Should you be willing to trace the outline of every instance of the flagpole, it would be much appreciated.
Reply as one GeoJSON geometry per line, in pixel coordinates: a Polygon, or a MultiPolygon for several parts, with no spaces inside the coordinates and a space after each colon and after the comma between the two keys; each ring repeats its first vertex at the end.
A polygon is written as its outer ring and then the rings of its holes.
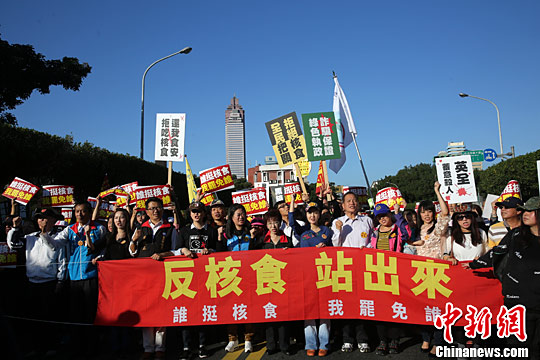
{"type": "MultiPolygon", "coordinates": [[[[353,140],[356,150],[360,163],[364,176],[367,185],[368,193],[370,198],[373,198],[371,190],[371,186],[369,181],[367,175],[363,162],[362,158],[360,154],[356,139],[357,134],[355,132],[351,131],[349,126],[349,131],[353,140]]],[[[337,76],[333,70],[333,78],[337,80],[337,76]]]]}

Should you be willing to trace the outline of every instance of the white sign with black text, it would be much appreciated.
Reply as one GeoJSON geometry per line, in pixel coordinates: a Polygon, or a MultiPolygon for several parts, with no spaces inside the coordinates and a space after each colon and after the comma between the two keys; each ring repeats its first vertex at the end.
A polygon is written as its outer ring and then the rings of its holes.
{"type": "Polygon", "coordinates": [[[457,156],[440,158],[436,158],[436,167],[438,180],[441,185],[440,191],[443,198],[448,204],[475,202],[477,201],[477,196],[475,183],[472,164],[470,155],[457,156]]]}

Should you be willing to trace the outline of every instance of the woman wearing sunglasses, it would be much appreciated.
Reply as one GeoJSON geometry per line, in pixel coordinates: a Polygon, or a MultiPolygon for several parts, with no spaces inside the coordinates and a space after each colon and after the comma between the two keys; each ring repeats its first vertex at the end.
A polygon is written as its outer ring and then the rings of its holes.
{"type": "Polygon", "coordinates": [[[451,261],[454,266],[460,261],[472,261],[483,255],[487,250],[487,236],[485,232],[478,227],[474,214],[470,205],[459,207],[452,217],[452,225],[451,236],[446,239],[445,246],[445,250],[443,254],[443,259],[451,261]]]}

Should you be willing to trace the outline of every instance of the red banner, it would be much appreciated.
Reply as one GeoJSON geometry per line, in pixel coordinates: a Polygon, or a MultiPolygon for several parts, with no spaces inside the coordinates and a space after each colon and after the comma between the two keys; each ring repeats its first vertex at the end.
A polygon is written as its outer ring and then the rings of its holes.
{"type": "Polygon", "coordinates": [[[217,192],[218,191],[228,189],[234,189],[234,184],[231,173],[229,165],[224,165],[202,171],[199,173],[201,186],[203,193],[217,192]]]}
{"type": "Polygon", "coordinates": [[[210,206],[212,202],[216,199],[216,197],[214,193],[207,193],[209,194],[205,194],[203,198],[200,199],[200,203],[201,202],[206,206],[210,206]]]}
{"type": "Polygon", "coordinates": [[[36,193],[40,188],[20,178],[16,177],[7,188],[2,195],[7,198],[11,199],[15,199],[15,201],[23,205],[27,205],[30,200],[36,193]]]}
{"type": "Polygon", "coordinates": [[[302,201],[300,185],[297,181],[297,183],[285,184],[284,187],[284,201],[289,204],[291,200],[291,196],[295,195],[295,204],[303,204],[303,199],[302,201]]]}
{"type": "Polygon", "coordinates": [[[73,196],[74,188],[73,186],[57,185],[47,185],[43,187],[43,192],[41,202],[43,207],[73,207],[73,196]]]}
{"type": "MultiPolygon", "coordinates": [[[[469,304],[480,308],[487,307],[496,315],[503,302],[500,283],[491,275],[491,270],[469,271],[444,261],[399,253],[369,249],[328,247],[322,249],[316,248],[261,250],[234,252],[223,252],[191,259],[182,256],[169,258],[160,262],[149,258],[99,262],[99,297],[96,324],[105,325],[154,327],[159,326],[224,324],[231,323],[256,323],[270,321],[288,321],[308,319],[335,319],[354,318],[418,324],[432,324],[436,315],[444,314],[447,301],[465,310],[469,304]]],[[[465,320],[461,318],[456,325],[463,325],[465,320]]]]}
{"type": "Polygon", "coordinates": [[[268,210],[268,203],[266,197],[266,189],[262,187],[258,187],[247,191],[236,192],[232,193],[232,202],[236,204],[242,204],[246,210],[247,215],[249,216],[266,213],[268,210]]]}
{"type": "Polygon", "coordinates": [[[153,186],[138,186],[135,191],[136,205],[136,210],[145,209],[145,203],[148,198],[155,197],[159,198],[163,201],[164,209],[168,209],[171,202],[170,189],[169,185],[155,185],[153,186]]]}
{"type": "Polygon", "coordinates": [[[518,181],[514,180],[510,180],[504,189],[500,196],[496,201],[501,202],[505,201],[508,197],[516,197],[520,199],[522,199],[520,187],[518,181]]]}

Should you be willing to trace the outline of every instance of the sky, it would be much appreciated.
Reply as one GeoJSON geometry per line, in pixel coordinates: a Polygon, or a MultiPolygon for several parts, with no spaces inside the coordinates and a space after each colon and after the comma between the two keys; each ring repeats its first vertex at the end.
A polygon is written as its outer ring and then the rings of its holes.
{"type": "MultiPolygon", "coordinates": [[[[35,93],[13,111],[21,126],[61,136],[71,134],[76,142],[86,141],[114,152],[139,156],[140,134],[141,82],[144,71],[152,62],[188,46],[194,48],[190,54],[174,56],[154,66],[146,75],[145,108],[145,160],[154,161],[155,127],[156,113],[186,113],[186,152],[194,173],[225,163],[225,109],[235,94],[246,112],[246,166],[254,166],[273,153],[264,123],[294,110],[298,115],[332,110],[333,84],[332,71],[336,73],[347,98],[358,132],[358,144],[370,182],[395,173],[405,166],[428,162],[451,141],[464,141],[469,150],[500,149],[496,110],[489,102],[457,96],[461,92],[491,100],[499,106],[504,151],[508,152],[513,144],[517,156],[540,149],[540,2],[532,0],[376,1],[158,1],[50,1],[6,0],[0,3],[0,38],[11,43],[30,44],[48,59],[60,59],[65,56],[75,57],[93,67],[77,93],[52,86],[50,95],[35,93]]],[[[347,149],[347,162],[338,174],[330,173],[330,181],[344,185],[366,185],[353,143],[347,149]]],[[[174,163],[175,171],[185,172],[185,163],[174,163]]],[[[316,181],[315,163],[308,181],[316,181]]]]}

